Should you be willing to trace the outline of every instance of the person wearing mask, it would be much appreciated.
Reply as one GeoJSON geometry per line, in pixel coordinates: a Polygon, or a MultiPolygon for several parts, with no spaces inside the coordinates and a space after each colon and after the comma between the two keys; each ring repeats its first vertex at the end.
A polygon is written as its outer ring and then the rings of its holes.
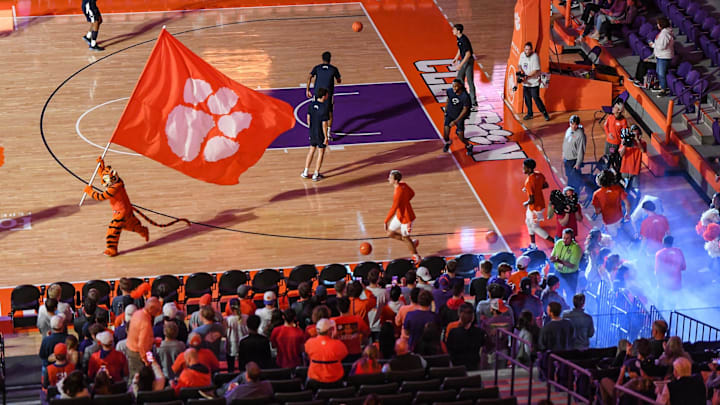
{"type": "Polygon", "coordinates": [[[328,319],[321,319],[316,326],[316,330],[319,336],[309,339],[305,344],[305,351],[310,363],[308,370],[308,380],[306,386],[309,389],[320,388],[337,388],[342,386],[342,380],[344,376],[344,369],[341,362],[347,356],[348,352],[346,345],[342,341],[331,338],[335,328],[334,323],[328,319]]]}
{"type": "Polygon", "coordinates": [[[595,332],[593,318],[584,311],[585,299],[585,295],[581,293],[573,295],[573,304],[574,308],[571,310],[567,310],[562,313],[562,318],[570,321],[573,327],[574,332],[573,343],[573,349],[580,350],[585,350],[589,348],[590,344],[590,340],[594,335],[595,332]]]}

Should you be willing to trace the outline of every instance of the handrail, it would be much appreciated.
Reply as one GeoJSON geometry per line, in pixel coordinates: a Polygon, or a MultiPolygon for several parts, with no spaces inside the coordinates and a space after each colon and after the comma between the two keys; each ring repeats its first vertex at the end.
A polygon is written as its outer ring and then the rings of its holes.
{"type": "Polygon", "coordinates": [[[619,391],[625,394],[633,397],[639,400],[637,403],[640,404],[640,401],[644,401],[642,402],[655,405],[663,405],[662,403],[658,402],[654,399],[648,397],[627,388],[622,385],[614,384],[614,391],[619,391]]]}
{"type": "Polygon", "coordinates": [[[498,386],[498,381],[499,361],[501,358],[507,361],[511,364],[510,396],[514,396],[515,376],[515,367],[518,366],[529,371],[528,394],[528,405],[532,405],[532,394],[533,372],[534,362],[532,359],[532,355],[535,351],[533,343],[524,339],[508,330],[502,329],[497,329],[495,352],[495,385],[498,386]],[[530,346],[530,352],[531,358],[530,365],[528,366],[517,360],[517,343],[530,346]],[[507,335],[510,340],[510,356],[500,350],[501,335],[507,335]]]}
{"type": "MultiPolygon", "coordinates": [[[[548,365],[547,381],[547,399],[550,400],[552,387],[564,392],[570,397],[581,403],[590,404],[593,402],[593,393],[590,394],[590,398],[587,398],[567,386],[576,386],[572,380],[573,375],[583,374],[589,377],[592,382],[593,377],[591,372],[553,353],[549,352],[550,361],[548,365]],[[554,368],[556,362],[560,363],[572,369],[574,373],[568,373],[568,385],[566,386],[554,380],[555,376],[554,368]]],[[[567,401],[571,401],[569,397],[567,401]]]]}
{"type": "Polygon", "coordinates": [[[698,331],[702,328],[699,340],[706,340],[704,336],[708,336],[708,340],[720,340],[720,328],[708,324],[704,322],[684,314],[677,311],[672,311],[669,318],[670,322],[669,323],[668,333],[671,337],[673,335],[680,337],[683,342],[698,341],[698,331]],[[677,333],[680,328],[678,326],[682,322],[680,334],[677,333]],[[686,324],[688,329],[686,335],[686,324]],[[694,329],[694,340],[693,337],[693,327],[694,329]]]}

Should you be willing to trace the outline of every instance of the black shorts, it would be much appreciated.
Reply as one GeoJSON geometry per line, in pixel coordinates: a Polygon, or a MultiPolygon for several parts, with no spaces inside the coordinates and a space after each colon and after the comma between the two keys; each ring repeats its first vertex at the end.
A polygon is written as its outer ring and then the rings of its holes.
{"type": "Polygon", "coordinates": [[[325,103],[328,107],[328,112],[331,113],[333,112],[334,108],[334,103],[333,92],[328,92],[328,97],[325,103]]]}
{"type": "Polygon", "coordinates": [[[311,148],[312,147],[316,147],[322,149],[326,147],[325,142],[324,136],[320,135],[321,136],[311,135],[309,139],[311,148]]]}
{"type": "Polygon", "coordinates": [[[96,22],[102,22],[101,14],[97,6],[95,1],[84,0],[82,3],[82,9],[87,21],[91,23],[96,22]]]}
{"type": "MultiPolygon", "coordinates": [[[[465,119],[460,119],[462,120],[457,121],[456,127],[456,131],[459,132],[463,132],[464,134],[464,123],[465,119]]],[[[452,121],[456,118],[452,118],[446,115],[445,116],[444,126],[446,127],[450,127],[452,121]]]]}

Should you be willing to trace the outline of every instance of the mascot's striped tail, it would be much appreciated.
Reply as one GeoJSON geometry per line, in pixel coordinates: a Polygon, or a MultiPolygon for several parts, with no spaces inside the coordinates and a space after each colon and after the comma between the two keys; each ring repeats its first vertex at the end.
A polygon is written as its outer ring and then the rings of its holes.
{"type": "Polygon", "coordinates": [[[140,215],[140,216],[146,220],[151,224],[157,227],[168,227],[176,223],[181,222],[185,222],[190,227],[191,223],[188,219],[183,218],[179,218],[165,224],[161,224],[157,223],[147,216],[142,212],[136,208],[134,207],[133,206],[133,211],[140,215]]]}

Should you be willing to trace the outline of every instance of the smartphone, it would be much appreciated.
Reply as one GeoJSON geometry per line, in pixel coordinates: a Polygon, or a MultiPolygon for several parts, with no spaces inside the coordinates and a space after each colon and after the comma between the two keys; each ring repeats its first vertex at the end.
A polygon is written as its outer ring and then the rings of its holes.
{"type": "Polygon", "coordinates": [[[398,282],[398,276],[393,276],[392,279],[392,286],[397,286],[398,282]]]}
{"type": "Polygon", "coordinates": [[[146,358],[148,362],[148,363],[152,363],[154,360],[153,353],[151,351],[147,351],[149,352],[146,352],[146,358]]]}
{"type": "Polygon", "coordinates": [[[713,363],[720,365],[720,358],[715,358],[711,360],[713,361],[713,363]]]}

